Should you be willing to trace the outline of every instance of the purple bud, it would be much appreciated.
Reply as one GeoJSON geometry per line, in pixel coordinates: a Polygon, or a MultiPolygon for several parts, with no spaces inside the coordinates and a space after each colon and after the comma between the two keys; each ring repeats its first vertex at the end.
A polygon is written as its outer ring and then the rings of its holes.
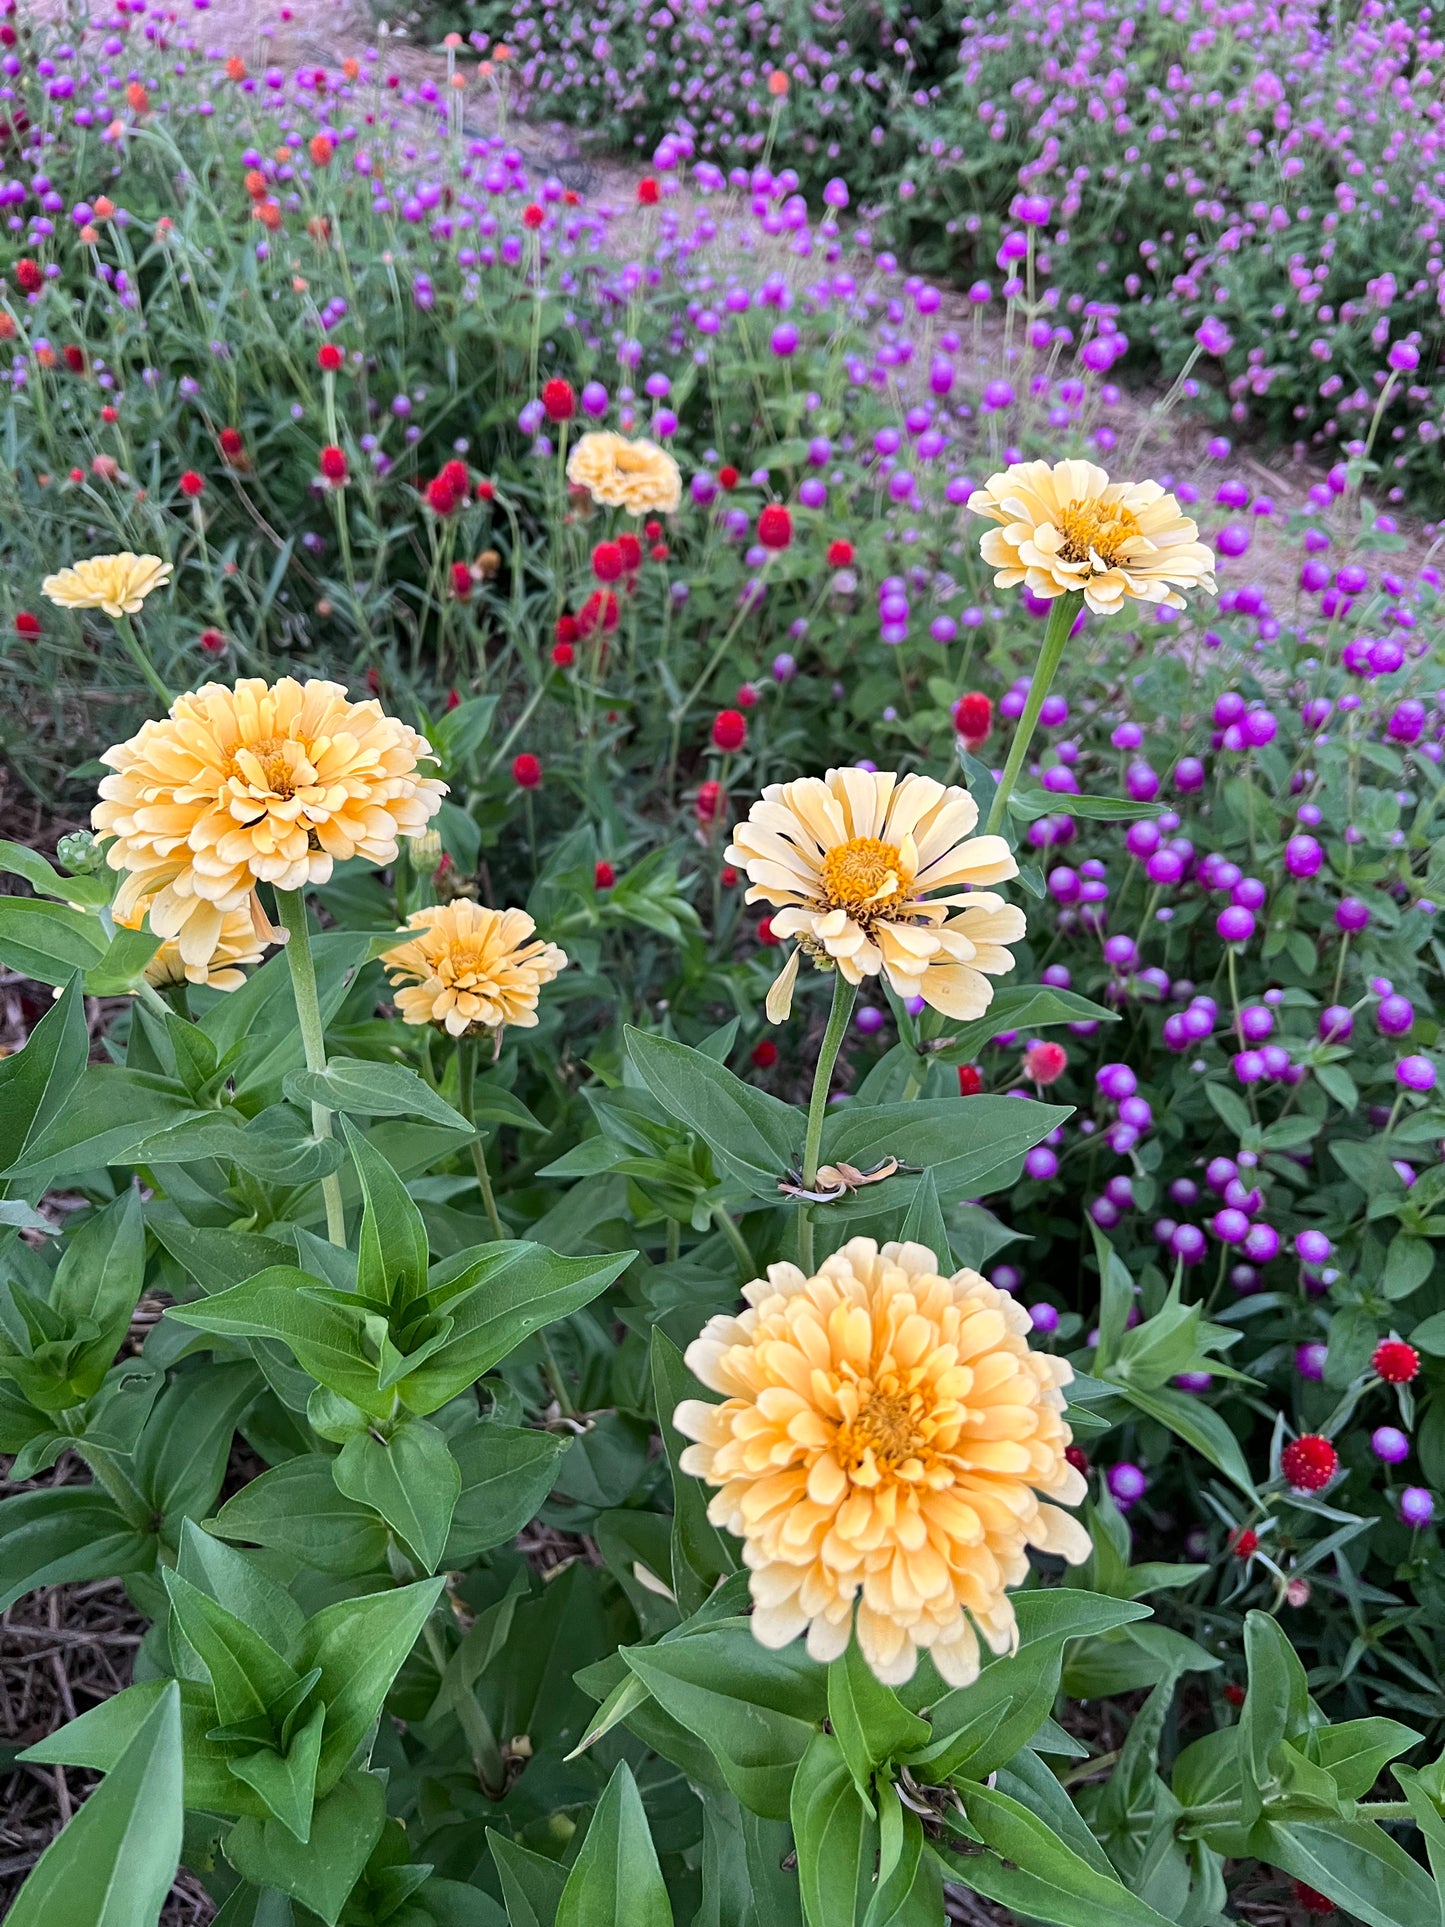
{"type": "Polygon", "coordinates": [[[1327,1345],[1318,1340],[1298,1345],[1295,1355],[1296,1370],[1301,1377],[1314,1382],[1320,1382],[1323,1378],[1328,1349],[1327,1345]]]}
{"type": "Polygon", "coordinates": [[[1327,1235],[1317,1228],[1305,1228],[1297,1234],[1294,1241],[1294,1250],[1303,1263],[1317,1266],[1326,1262],[1331,1255],[1332,1245],[1327,1235]]]}
{"type": "Polygon", "coordinates": [[[1370,908],[1361,900],[1352,896],[1345,896],[1337,906],[1334,915],[1334,921],[1340,930],[1347,933],[1356,933],[1365,929],[1370,920],[1370,908]]]}
{"type": "Polygon", "coordinates": [[[1138,1465],[1126,1461],[1112,1466],[1107,1472],[1107,1484],[1117,1506],[1123,1511],[1141,1499],[1147,1489],[1147,1477],[1138,1465]]]}
{"type": "Polygon", "coordinates": [[[1399,1509],[1402,1522],[1413,1529],[1421,1529],[1431,1524],[1435,1513],[1435,1503],[1428,1489],[1420,1487],[1406,1487],[1400,1496],[1399,1509]]]}
{"type": "Polygon", "coordinates": [[[1385,995],[1376,1012],[1376,1022],[1379,1030],[1384,1036],[1397,1037],[1406,1035],[1413,1027],[1415,1014],[1409,999],[1400,994],[1385,995]]]}
{"type": "Polygon", "coordinates": [[[1215,1214],[1211,1222],[1211,1228],[1215,1236],[1225,1244],[1238,1244],[1244,1241],[1250,1231],[1250,1221],[1244,1212],[1231,1207],[1227,1207],[1215,1214]]]}
{"type": "Polygon", "coordinates": [[[1416,1054],[1403,1058],[1396,1068],[1396,1078],[1399,1084],[1406,1089],[1419,1093],[1426,1093],[1433,1089],[1436,1083],[1436,1068],[1427,1056],[1416,1054]]]}
{"type": "Polygon", "coordinates": [[[1228,943],[1245,943],[1252,937],[1256,927],[1254,915],[1240,905],[1230,905],[1220,912],[1216,920],[1215,929],[1221,940],[1228,943]]]}
{"type": "Polygon", "coordinates": [[[1039,1302],[1028,1308],[1033,1329],[1046,1335],[1055,1332],[1061,1319],[1057,1309],[1047,1302],[1039,1302]]]}
{"type": "Polygon", "coordinates": [[[1174,1256],[1186,1265],[1198,1264],[1204,1257],[1208,1247],[1203,1231],[1193,1224],[1180,1223],[1170,1239],[1170,1247],[1174,1256]]]}
{"type": "Polygon", "coordinates": [[[1400,1464],[1410,1455],[1410,1442],[1405,1433],[1396,1427],[1383,1425],[1373,1431],[1370,1442],[1372,1453],[1385,1464],[1400,1464]]]}
{"type": "Polygon", "coordinates": [[[1350,1039],[1354,1024],[1353,1014],[1348,1007],[1336,1004],[1327,1007],[1320,1015],[1317,1027],[1321,1041],[1342,1044],[1350,1039]]]}

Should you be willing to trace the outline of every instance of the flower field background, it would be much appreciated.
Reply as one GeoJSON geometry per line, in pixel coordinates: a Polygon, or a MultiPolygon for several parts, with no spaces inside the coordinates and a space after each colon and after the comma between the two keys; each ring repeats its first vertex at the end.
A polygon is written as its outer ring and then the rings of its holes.
{"type": "Polygon", "coordinates": [[[5,674],[0,1137],[0,1655],[0,1881],[21,1927],[208,1921],[253,1927],[936,1927],[944,1921],[1416,1925],[1444,1917],[1445,1104],[1440,1100],[1445,672],[1439,593],[1437,45],[1427,15],[1095,5],[917,17],[884,9],[428,10],[398,39],[334,9],[121,6],[0,13],[0,555],[5,674]]]}

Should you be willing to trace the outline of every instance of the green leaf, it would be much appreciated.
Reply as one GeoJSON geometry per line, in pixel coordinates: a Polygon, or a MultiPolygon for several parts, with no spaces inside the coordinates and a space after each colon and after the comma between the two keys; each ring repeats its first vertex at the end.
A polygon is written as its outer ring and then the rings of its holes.
{"type": "MultiPolygon", "coordinates": [[[[1007,1098],[981,1096],[968,1099],[920,1100],[868,1107],[849,1105],[829,1113],[823,1125],[822,1156],[824,1163],[847,1162],[867,1171],[887,1156],[932,1172],[941,1203],[980,1195],[1004,1182],[1013,1165],[1071,1114],[1069,1108],[1007,1098]]],[[[892,1179],[871,1189],[874,1208],[885,1203],[889,1187],[901,1180],[892,1179]]],[[[829,1207],[820,1207],[824,1219],[829,1207]]]]}
{"type": "Polygon", "coordinates": [[[292,1071],[282,1080],[285,1097],[297,1104],[319,1103],[334,1111],[362,1117],[416,1117],[463,1132],[470,1129],[466,1119],[443,1100],[411,1067],[399,1063],[337,1057],[330,1059],[324,1072],[292,1071]]]}
{"type": "Polygon", "coordinates": [[[385,1571],[388,1539],[385,1526],[370,1508],[360,1506],[338,1492],[331,1471],[332,1459],[315,1454],[295,1457],[261,1474],[236,1493],[207,1524],[208,1530],[223,1538],[251,1543],[286,1555],[302,1565],[326,1573],[350,1577],[385,1571]]]}
{"type": "Polygon", "coordinates": [[[99,907],[110,903],[115,878],[113,873],[72,876],[63,876],[38,852],[26,846],[9,841],[0,841],[0,872],[18,876],[25,880],[38,895],[50,897],[71,905],[99,907]]]}
{"type": "Polygon", "coordinates": [[[1094,1372],[1105,1374],[1113,1362],[1126,1332],[1128,1316],[1136,1297],[1134,1282],[1125,1264],[1098,1226],[1090,1219],[1089,1226],[1100,1273],[1100,1311],[1094,1372]]]}
{"type": "Polygon", "coordinates": [[[89,1065],[67,1094],[67,1101],[27,1138],[21,1155],[6,1173],[12,1184],[20,1181],[28,1192],[114,1164],[130,1163],[137,1148],[150,1136],[166,1128],[199,1118],[202,1114],[166,1079],[113,1066],[89,1065]]]}
{"type": "Polygon", "coordinates": [[[1269,1615],[1256,1610],[1248,1613],[1245,1620],[1245,1650],[1248,1678],[1246,1698],[1238,1722],[1239,1757],[1243,1778],[1241,1797],[1241,1822],[1249,1825],[1260,1811],[1263,1793],[1274,1777],[1270,1765],[1277,1745],[1303,1729],[1308,1720],[1308,1690],[1303,1666],[1279,1623],[1269,1615]]]}
{"type": "Polygon", "coordinates": [[[829,1663],[827,1675],[828,1716],[842,1755],[862,1798],[872,1813],[871,1788],[875,1770],[886,1762],[911,1754],[930,1741],[931,1725],[904,1707],[895,1692],[875,1678],[854,1637],[842,1657],[829,1663]]]}
{"type": "Polygon", "coordinates": [[[163,1569],[162,1576],[172,1612],[185,1639],[207,1670],[215,1697],[219,1726],[240,1726],[267,1719],[268,1709],[296,1686],[298,1674],[266,1640],[225,1607],[171,1569],[163,1569]]]}
{"type": "Polygon", "coordinates": [[[1392,1301],[1399,1301],[1410,1296],[1429,1279],[1435,1265],[1435,1245],[1429,1238],[1417,1237],[1402,1231],[1394,1236],[1388,1248],[1382,1284],[1383,1296],[1392,1301]]]}
{"type": "Polygon", "coordinates": [[[1315,1889],[1370,1927],[1422,1927],[1441,1912],[1440,1891],[1418,1863],[1382,1829],[1365,1819],[1332,1819],[1324,1820],[1260,1821],[1249,1833],[1249,1849],[1255,1856],[1315,1889]]]}
{"type": "Polygon", "coordinates": [[[318,1702],[293,1734],[284,1753],[265,1748],[231,1761],[230,1768],[236,1777],[255,1790],[273,1815],[302,1845],[309,1841],[314,1807],[316,1774],[326,1713],[325,1705],[318,1702]]]}
{"type": "Polygon", "coordinates": [[[1154,818],[1163,814],[1166,806],[1155,802],[1138,801],[1125,797],[1061,795],[1039,788],[1013,791],[1008,800],[1009,812],[1028,822],[1060,811],[1081,819],[1115,822],[1154,818]]]}
{"type": "Polygon", "coordinates": [[[41,1488],[0,1500],[0,1612],[29,1591],[42,1586],[87,1582],[151,1569],[155,1554],[155,1539],[132,1525],[105,1494],[91,1485],[41,1488]]]}
{"type": "Polygon", "coordinates": [[[1385,1766],[1419,1742],[1422,1734],[1391,1718],[1373,1716],[1310,1728],[1307,1738],[1308,1758],[1327,1769],[1343,1797],[1357,1800],[1368,1794],[1385,1766]]]}
{"type": "Polygon", "coordinates": [[[328,1927],[336,1927],[342,1910],[381,1835],[386,1821],[384,1783],[372,1773],[356,1771],[347,1774],[314,1808],[308,1841],[304,1844],[278,1820],[240,1819],[223,1842],[226,1858],[242,1878],[262,1888],[276,1888],[320,1916],[328,1927]]]}
{"type": "Polygon", "coordinates": [[[129,1187],[119,1198],[84,1222],[65,1239],[50,1293],[49,1304],[72,1333],[85,1322],[95,1325],[96,1335],[72,1363],[69,1376],[72,1388],[84,1398],[95,1394],[126,1335],[143,1286],[145,1246],[139,1192],[129,1187]]]}
{"type": "Polygon", "coordinates": [[[1254,1127],[1248,1108],[1233,1089],[1219,1082],[1207,1081],[1204,1085],[1205,1097],[1237,1142],[1248,1138],[1254,1127]]]}
{"type": "Polygon", "coordinates": [[[946,1275],[951,1270],[953,1259],[952,1245],[939,1202],[937,1186],[931,1169],[925,1170],[914,1190],[913,1196],[899,1233],[899,1242],[920,1244],[933,1253],[938,1268],[946,1275]]]}
{"type": "MultiPolygon", "coordinates": [[[[176,1570],[191,1584],[238,1615],[279,1653],[292,1651],[304,1625],[305,1615],[283,1586],[263,1570],[257,1561],[186,1520],[180,1533],[176,1570]]],[[[175,1670],[184,1675],[188,1669],[177,1658],[175,1670]]]]}
{"type": "Polygon", "coordinates": [[[430,1579],[391,1591],[376,1593],[330,1605],[308,1621],[293,1658],[299,1673],[319,1666],[321,1674],[316,1691],[327,1707],[327,1721],[317,1776],[318,1795],[332,1787],[376,1718],[387,1690],[412,1649],[443,1588],[443,1579],[430,1579]]]}
{"type": "Polygon", "coordinates": [[[686,1443],[673,1425],[673,1416],[683,1399],[701,1397],[704,1388],[690,1375],[681,1353],[658,1325],[651,1334],[651,1376],[660,1433],[668,1460],[672,1483],[671,1574],[673,1591],[684,1618],[699,1608],[721,1578],[737,1569],[737,1559],[730,1543],[707,1517],[708,1494],[701,1481],[679,1469],[679,1457],[686,1443]]]}
{"type": "Polygon", "coordinates": [[[180,1856],[183,1830],[182,1755],[178,1688],[168,1681],[108,1776],[37,1862],[7,1916],[11,1927],[154,1927],[174,1879],[180,1856]]]}
{"type": "Polygon", "coordinates": [[[1218,1412],[1197,1397],[1165,1386],[1151,1391],[1128,1383],[1119,1385],[1119,1394],[1142,1412],[1181,1438],[1253,1500],[1256,1496],[1254,1485],[1238,1439],[1218,1412]]]}
{"type": "Polygon", "coordinates": [[[363,1212],[358,1251],[357,1291],[373,1303],[403,1307],[425,1292],[429,1259],[427,1234],[421,1214],[394,1168],[345,1117],[341,1123],[362,1190],[363,1212]]]}
{"type": "Polygon", "coordinates": [[[85,987],[91,995],[108,997],[134,994],[144,977],[146,969],[160,948],[160,939],[146,931],[121,928],[115,931],[99,961],[85,971],[85,987]]]}
{"type": "Polygon", "coordinates": [[[481,1554],[510,1541],[536,1514],[552,1488],[572,1440],[565,1434],[510,1427],[490,1421],[471,1427],[450,1441],[452,1453],[460,1470],[461,1485],[441,1563],[450,1571],[472,1564],[481,1554]]]}
{"type": "Polygon", "coordinates": [[[558,1904],[568,1879],[568,1869],[559,1863],[529,1850],[493,1829],[487,1828],[487,1841],[497,1868],[510,1927],[554,1927],[558,1904]]]}
{"type": "Polygon", "coordinates": [[[236,1230],[192,1226],[182,1221],[150,1216],[146,1227],[206,1294],[217,1293],[268,1268],[295,1263],[295,1246],[274,1238],[236,1230]]]}
{"type": "Polygon", "coordinates": [[[1112,1927],[1171,1927],[1165,1917],[1059,1839],[1051,1823],[1005,1793],[966,1781],[957,1789],[972,1828],[999,1860],[962,1860],[954,1875],[967,1885],[1023,1915],[1063,1927],[1097,1927],[1104,1920],[1112,1927]]]}
{"type": "Polygon", "coordinates": [[[443,1433],[421,1419],[399,1425],[384,1442],[368,1429],[347,1440],[332,1467],[337,1487],[344,1495],[377,1511],[428,1573],[435,1572],[442,1556],[461,1486],[461,1472],[443,1433]]]}
{"type": "Polygon", "coordinates": [[[741,1080],[705,1054],[668,1039],[627,1028],[624,1033],[629,1057],[651,1092],[664,1109],[704,1140],[718,1164],[757,1196],[777,1201],[779,1183],[801,1156],[806,1120],[798,1109],[741,1080]]]}
{"type": "Polygon", "coordinates": [[[130,1476],[162,1524],[162,1536],[173,1542],[183,1516],[195,1517],[207,1513],[219,1493],[236,1427],[264,1389],[260,1375],[251,1364],[186,1363],[160,1395],[132,1459],[130,1476]]]}
{"type": "Polygon", "coordinates": [[[860,1792],[838,1739],[820,1732],[813,1737],[797,1769],[792,1788],[791,1811],[803,1912],[809,1927],[850,1927],[858,1919],[872,1883],[878,1835],[872,1805],[860,1792]]]}
{"type": "Polygon", "coordinates": [[[19,1161],[27,1141],[40,1134],[59,1112],[84,1071],[90,1046],[83,997],[78,979],[72,975],[57,1002],[41,1017],[22,1049],[0,1061],[0,1171],[6,1171],[19,1161]]]}
{"type": "Polygon", "coordinates": [[[98,916],[41,899],[0,896],[0,960],[19,975],[55,986],[66,985],[76,970],[88,971],[103,958],[110,942],[98,916]]]}
{"type": "Polygon", "coordinates": [[[365,1304],[358,1294],[354,1310],[329,1297],[317,1280],[293,1266],[275,1266],[205,1300],[168,1308],[166,1316],[183,1325],[228,1337],[275,1338],[285,1343],[302,1367],[315,1379],[376,1417],[390,1414],[392,1397],[378,1387],[378,1364],[366,1354],[362,1339],[365,1304]]]}
{"type": "Polygon", "coordinates": [[[1395,1767],[1393,1771],[1405,1794],[1424,1839],[1431,1871],[1437,1890],[1437,1905],[1433,1920],[1422,1920],[1418,1927],[1445,1927],[1445,1821],[1421,1781],[1417,1770],[1410,1767],[1395,1767]]]}
{"type": "Polygon", "coordinates": [[[673,1915],[640,1795],[626,1761],[619,1762],[596,1809],[557,1906],[556,1927],[673,1927],[673,1915]]]}

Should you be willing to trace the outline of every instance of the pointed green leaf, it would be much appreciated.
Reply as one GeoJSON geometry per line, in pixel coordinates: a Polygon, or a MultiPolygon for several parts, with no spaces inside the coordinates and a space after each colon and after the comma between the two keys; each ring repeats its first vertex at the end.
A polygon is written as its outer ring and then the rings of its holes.
{"type": "Polygon", "coordinates": [[[317,1703],[296,1731],[285,1753],[264,1749],[231,1761],[231,1771],[259,1794],[272,1814],[303,1844],[309,1841],[314,1804],[316,1775],[326,1714],[325,1704],[317,1703]]]}
{"type": "Polygon", "coordinates": [[[259,1372],[250,1363],[222,1364],[187,1362],[162,1392],[131,1461],[132,1477],[149,1505],[163,1520],[162,1535],[170,1544],[179,1533],[181,1518],[206,1514],[219,1492],[237,1425],[265,1388],[259,1372]]]}
{"type": "Polygon", "coordinates": [[[743,1081],[709,1057],[680,1043],[628,1027],[624,1033],[629,1057],[653,1095],[665,1110],[704,1140],[718,1163],[755,1195],[777,1201],[779,1182],[801,1156],[806,1119],[799,1110],[743,1081]]]}
{"type": "Polygon", "coordinates": [[[188,1305],[169,1307],[165,1316],[189,1327],[225,1336],[275,1338],[286,1344],[299,1364],[317,1380],[377,1417],[389,1415],[392,1399],[377,1389],[377,1365],[367,1356],[362,1339],[365,1304],[358,1296],[354,1310],[347,1308],[307,1273],[286,1265],[266,1269],[227,1290],[188,1305]]]}
{"type": "Polygon", "coordinates": [[[462,1132],[471,1131],[467,1119],[445,1102],[413,1069],[401,1063],[336,1057],[330,1059],[324,1072],[296,1071],[287,1074],[282,1084],[287,1099],[298,1104],[320,1103],[335,1112],[364,1117],[416,1117],[462,1132]]]}
{"type": "Polygon", "coordinates": [[[1249,1834],[1249,1850],[1260,1859],[1320,1892],[1369,1927],[1423,1927],[1441,1913],[1440,1891],[1416,1860],[1381,1828],[1366,1818],[1261,1822],[1249,1834]]]}
{"type": "Polygon", "coordinates": [[[86,1320],[96,1326],[96,1337],[84,1347],[71,1369],[71,1383],[81,1396],[90,1397],[98,1389],[126,1334],[143,1286],[145,1242],[139,1191],[129,1187],[119,1198],[81,1224],[65,1238],[50,1294],[50,1306],[73,1332],[86,1320]]]}
{"type": "Polygon", "coordinates": [[[264,1718],[270,1705],[296,1684],[297,1672],[258,1634],[217,1601],[188,1582],[176,1570],[167,1568],[161,1572],[172,1611],[185,1637],[206,1668],[214,1690],[219,1725],[240,1725],[264,1718]]]}
{"type": "Polygon", "coordinates": [[[308,1453],[284,1462],[257,1477],[226,1502],[206,1528],[220,1537],[258,1545],[287,1555],[301,1564],[329,1574],[356,1576],[386,1571],[387,1531],[375,1512],[344,1497],[337,1489],[331,1472],[332,1459],[308,1453]]]}
{"type": "Polygon", "coordinates": [[[999,1790],[964,1781],[958,1791],[971,1825],[994,1855],[960,1861],[954,1878],[1022,1915],[1066,1927],[1097,1927],[1104,1920],[1112,1927],[1170,1927],[1164,1916],[1061,1840],[1048,1820],[999,1790]]]}
{"type": "Polygon", "coordinates": [[[0,1500],[0,1612],[35,1587],[104,1579],[151,1569],[155,1555],[155,1539],[129,1523],[110,1499],[93,1485],[41,1488],[0,1500]]]}
{"type": "Polygon", "coordinates": [[[110,942],[97,915],[44,899],[0,895],[0,960],[23,977],[55,986],[65,985],[76,970],[88,971],[103,958],[110,942]]]}
{"type": "Polygon", "coordinates": [[[327,1705],[327,1718],[317,1778],[318,1795],[332,1786],[378,1715],[387,1690],[412,1649],[445,1582],[433,1578],[395,1590],[337,1602],[308,1621],[294,1659],[300,1672],[319,1665],[322,1674],[316,1692],[327,1705]]]}
{"type": "Polygon", "coordinates": [[[283,1656],[292,1650],[305,1622],[305,1615],[284,1587],[262,1570],[256,1561],[188,1520],[183,1523],[178,1545],[177,1572],[194,1587],[227,1606],[283,1656]]]}
{"type": "Polygon", "coordinates": [[[1143,1413],[1175,1433],[1253,1500],[1257,1496],[1247,1463],[1237,1438],[1219,1412],[1196,1397],[1167,1387],[1149,1391],[1131,1384],[1120,1384],[1118,1393],[1143,1413]]]}
{"type": "Polygon", "coordinates": [[[398,1427],[385,1442],[369,1430],[348,1438],[332,1468],[338,1489],[346,1496],[371,1507],[379,1513],[429,1574],[435,1571],[442,1556],[461,1486],[461,1472],[443,1434],[423,1420],[415,1419],[398,1427]]]}
{"type": "Polygon", "coordinates": [[[77,977],[72,977],[57,1002],[40,1019],[21,1050],[0,1061],[0,1173],[17,1163],[27,1142],[41,1133],[60,1110],[85,1069],[89,1048],[83,991],[77,977]]]}
{"type": "Polygon", "coordinates": [[[872,1884],[878,1837],[872,1804],[861,1795],[837,1739],[821,1732],[813,1737],[794,1777],[791,1792],[791,1818],[797,1853],[798,1877],[804,1917],[810,1927],[832,1927],[857,1920],[872,1884]]]}
{"type": "Polygon", "coordinates": [[[944,1275],[950,1274],[954,1266],[951,1243],[939,1202],[937,1186],[931,1169],[924,1171],[916,1186],[899,1235],[900,1242],[921,1244],[934,1254],[937,1267],[944,1275]]]}
{"type": "Polygon", "coordinates": [[[1425,1842],[1430,1867],[1437,1891],[1437,1907],[1434,1916],[1422,1920],[1418,1927],[1445,1927],[1445,1820],[1424,1786],[1417,1770],[1410,1767],[1395,1767],[1393,1771],[1405,1794],[1425,1842]]]}
{"type": "Polygon", "coordinates": [[[405,1306],[426,1291],[429,1257],[428,1240],[421,1214],[394,1167],[345,1116],[341,1125],[361,1186],[363,1212],[358,1251],[357,1292],[375,1304],[405,1306]]]}
{"type": "Polygon", "coordinates": [[[498,1872],[510,1927],[554,1927],[558,1904],[568,1879],[568,1869],[561,1864],[529,1850],[509,1838],[488,1827],[487,1840],[498,1872]]]}
{"type": "Polygon", "coordinates": [[[336,1927],[342,1910],[381,1835],[386,1822],[385,1793],[382,1781],[374,1774],[357,1770],[346,1775],[313,1810],[309,1839],[304,1845],[278,1820],[241,1819],[224,1840],[225,1857],[242,1877],[258,1886],[276,1888],[320,1916],[328,1927],[336,1927]]]}
{"type": "Polygon", "coordinates": [[[508,1426],[492,1421],[473,1426],[450,1442],[460,1473],[461,1485],[441,1562],[451,1571],[472,1563],[479,1555],[511,1540],[536,1514],[552,1488],[571,1442],[569,1435],[508,1426]]]}
{"type": "Polygon", "coordinates": [[[861,1795],[872,1811],[871,1785],[876,1768],[893,1759],[904,1757],[929,1742],[932,1731],[930,1724],[905,1708],[894,1691],[874,1677],[854,1636],[842,1658],[829,1663],[827,1678],[828,1716],[848,1768],[861,1795]]]}
{"type": "Polygon", "coordinates": [[[556,1927],[674,1927],[673,1915],[642,1802],[629,1766],[619,1762],[596,1809],[557,1906],[556,1927]]]}

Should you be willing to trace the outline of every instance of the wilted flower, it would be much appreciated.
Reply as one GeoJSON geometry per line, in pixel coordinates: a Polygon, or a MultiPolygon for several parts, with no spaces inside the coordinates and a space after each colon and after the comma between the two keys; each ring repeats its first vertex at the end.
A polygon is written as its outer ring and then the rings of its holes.
{"type": "Polygon", "coordinates": [[[978,1633],[994,1653],[1013,1649],[1018,1632],[1007,1590],[1027,1577],[1029,1545],[1081,1563],[1092,1549],[1083,1525],[1037,1495],[1076,1505],[1085,1496],[1085,1478],[1064,1456],[1071,1442],[1062,1389],[1073,1377],[1068,1362],[1028,1349],[1029,1313],[973,1270],[942,1277],[928,1248],[856,1238],[826,1260],[814,1278],[785,1262],[745,1288],[747,1311],[711,1319],[685,1354],[691,1371],[726,1402],[683,1401],[673,1423],[695,1443],[682,1454],[682,1467],[719,1488],[708,1517],[743,1539],[755,1610],[750,1623],[763,1645],[782,1648],[806,1630],[809,1654],[825,1663],[844,1653],[855,1621],[860,1648],[876,1676],[892,1685],[909,1679],[924,1648],[947,1683],[967,1686],[979,1673],[978,1633]]]}
{"type": "Polygon", "coordinates": [[[125,552],[86,559],[43,579],[42,591],[58,606],[80,609],[98,609],[114,619],[138,613],[148,595],[169,583],[173,565],[158,557],[125,552]]]}
{"type": "Polygon", "coordinates": [[[1083,460],[1066,460],[1052,466],[1043,461],[1017,463],[994,475],[968,498],[968,508],[1003,525],[984,534],[980,550],[1000,589],[1021,585],[1044,600],[1081,591],[1089,608],[1100,615],[1116,612],[1128,598],[1183,609],[1181,589],[1201,588],[1214,593],[1213,552],[1199,542],[1197,526],[1157,482],[1111,484],[1105,470],[1083,460]]]}
{"type": "Polygon", "coordinates": [[[557,945],[533,939],[536,923],[521,909],[495,910],[460,897],[449,904],[412,911],[406,926],[418,934],[384,953],[381,960],[394,986],[404,985],[396,999],[397,1009],[408,1024],[436,1023],[455,1038],[503,1026],[536,1027],[538,992],[565,968],[569,959],[557,945]]]}
{"type": "Polygon", "coordinates": [[[680,501],[681,479],[677,464],[665,450],[642,437],[631,441],[611,431],[591,431],[582,436],[567,461],[567,477],[574,486],[586,489],[596,505],[625,508],[635,515],[673,512],[680,501]]]}
{"type": "Polygon", "coordinates": [[[802,952],[824,968],[835,966],[854,984],[883,973],[899,997],[918,996],[950,1017],[968,1019],[982,1015],[994,994],[986,977],[1009,971],[1014,960],[1005,946],[1024,937],[1024,915],[997,895],[968,889],[1015,877],[1018,866],[1001,836],[970,837],[979,813],[967,791],[918,774],[902,776],[849,768],[768,788],[733,835],[726,859],[746,870],[750,884],[745,901],[772,904],[771,927],[777,939],[798,938],[800,944],[769,993],[768,1016],[776,1023],[787,1015],[802,952]]]}

